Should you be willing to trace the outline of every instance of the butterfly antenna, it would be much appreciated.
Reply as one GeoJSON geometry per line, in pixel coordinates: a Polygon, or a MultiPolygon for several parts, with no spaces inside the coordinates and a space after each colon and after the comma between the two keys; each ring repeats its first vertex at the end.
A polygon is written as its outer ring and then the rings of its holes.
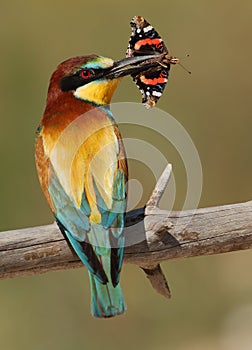
{"type": "Polygon", "coordinates": [[[184,58],[183,56],[183,58],[179,60],[178,64],[189,74],[193,73],[186,68],[186,67],[181,64],[181,61],[182,59],[190,57],[189,53],[188,55],[187,53],[184,58]]]}
{"type": "Polygon", "coordinates": [[[181,62],[178,62],[178,66],[179,65],[189,74],[193,73],[186,68],[186,67],[181,64],[181,62]]]}

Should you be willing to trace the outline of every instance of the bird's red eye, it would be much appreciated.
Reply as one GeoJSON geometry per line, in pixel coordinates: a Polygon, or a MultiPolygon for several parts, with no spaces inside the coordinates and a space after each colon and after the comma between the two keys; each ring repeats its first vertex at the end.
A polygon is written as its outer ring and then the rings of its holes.
{"type": "Polygon", "coordinates": [[[80,73],[80,74],[83,79],[87,79],[91,77],[93,74],[91,73],[93,72],[87,69],[82,69],[80,73]]]}

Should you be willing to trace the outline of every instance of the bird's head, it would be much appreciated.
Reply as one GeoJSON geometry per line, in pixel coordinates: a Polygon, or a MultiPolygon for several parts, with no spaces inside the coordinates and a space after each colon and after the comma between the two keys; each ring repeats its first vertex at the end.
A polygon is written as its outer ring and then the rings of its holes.
{"type": "Polygon", "coordinates": [[[60,96],[63,96],[67,93],[80,100],[94,104],[101,105],[109,104],[116,88],[122,77],[131,74],[137,73],[147,69],[153,65],[153,55],[127,58],[117,61],[97,55],[90,55],[88,56],[80,56],[69,59],[61,63],[51,77],[48,93],[48,102],[52,102],[60,96]]]}

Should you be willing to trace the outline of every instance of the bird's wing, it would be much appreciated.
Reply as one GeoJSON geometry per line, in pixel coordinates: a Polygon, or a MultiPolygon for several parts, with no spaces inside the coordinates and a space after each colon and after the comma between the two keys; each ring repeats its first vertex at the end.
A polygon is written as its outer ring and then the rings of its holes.
{"type": "MultiPolygon", "coordinates": [[[[79,256],[92,273],[96,274],[104,282],[103,270],[98,268],[99,263],[92,252],[87,252],[89,245],[85,246],[89,242],[97,247],[110,248],[112,244],[118,244],[120,249],[124,242],[118,238],[122,232],[126,207],[126,190],[127,168],[122,143],[118,138],[119,132],[113,120],[104,112],[98,108],[76,118],[59,133],[47,128],[42,129],[37,141],[37,161],[40,180],[48,201],[56,217],[79,256]],[[110,236],[103,233],[109,228],[115,241],[111,242],[110,236]]],[[[118,262],[114,264],[116,270],[120,271],[123,251],[116,254],[118,262]]],[[[99,254],[98,248],[94,251],[99,254]]]]}

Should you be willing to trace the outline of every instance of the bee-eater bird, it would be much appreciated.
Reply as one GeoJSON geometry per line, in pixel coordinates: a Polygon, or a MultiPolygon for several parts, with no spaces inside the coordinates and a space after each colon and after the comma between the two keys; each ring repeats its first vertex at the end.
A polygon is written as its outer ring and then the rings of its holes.
{"type": "Polygon", "coordinates": [[[39,179],[46,198],[60,228],[81,260],[88,270],[91,287],[91,313],[97,317],[109,317],[121,314],[125,311],[125,303],[119,283],[120,272],[122,265],[124,246],[124,238],[123,234],[126,205],[127,162],[120,132],[109,107],[112,96],[119,82],[123,76],[146,70],[152,64],[148,61],[153,56],[145,56],[128,58],[118,61],[95,55],[74,57],[61,63],[53,74],[50,81],[45,111],[37,131],[36,146],[36,163],[39,179]]]}

